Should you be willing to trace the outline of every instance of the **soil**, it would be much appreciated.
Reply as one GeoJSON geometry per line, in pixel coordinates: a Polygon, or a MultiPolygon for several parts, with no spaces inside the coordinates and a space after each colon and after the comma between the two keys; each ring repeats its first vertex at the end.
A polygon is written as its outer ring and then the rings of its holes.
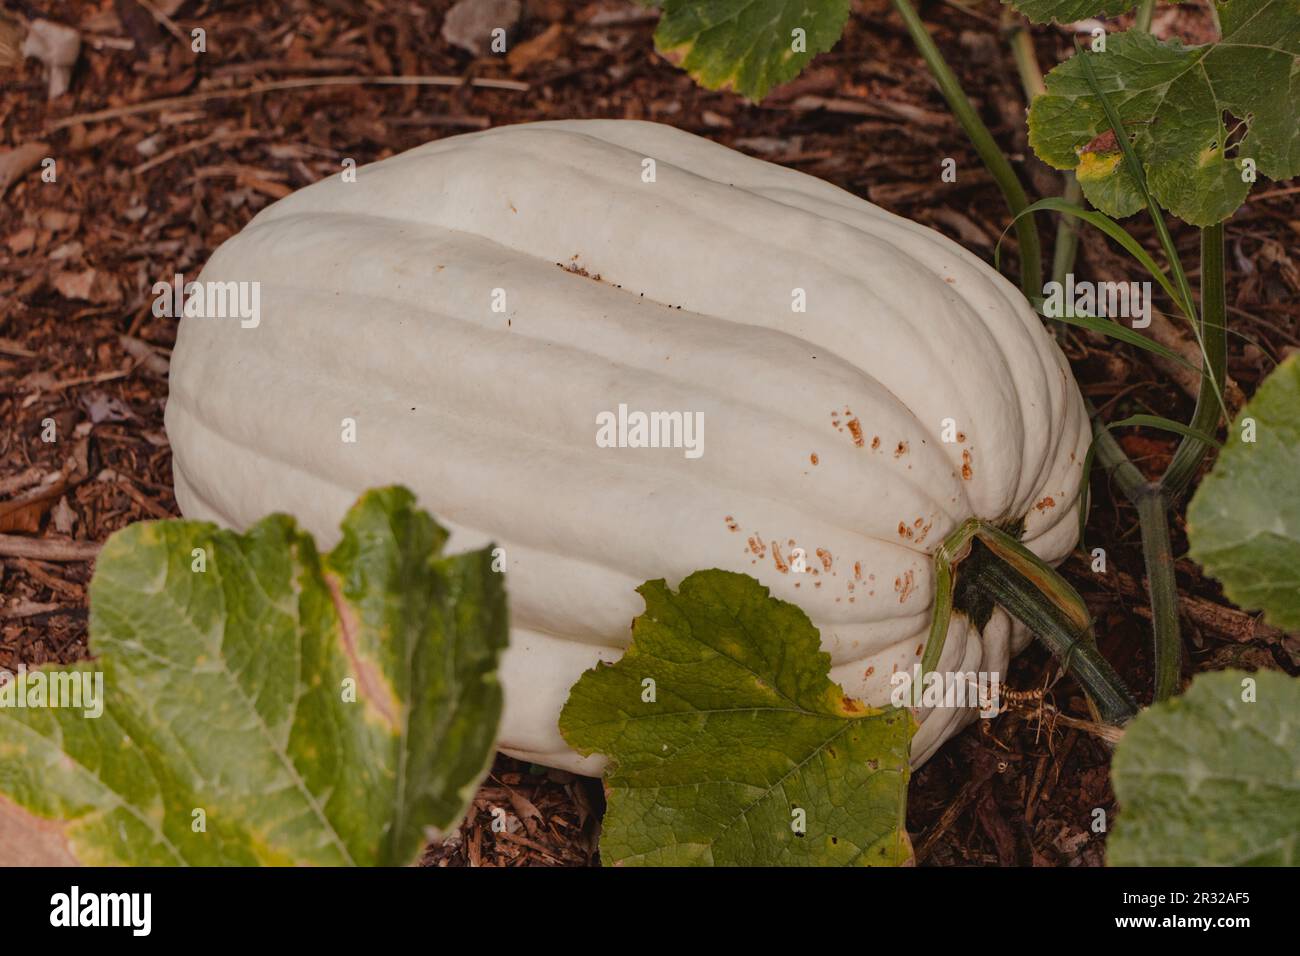
{"type": "MultiPolygon", "coordinates": [[[[702,89],[652,50],[655,15],[632,3],[529,0],[505,56],[460,51],[440,34],[449,2],[327,0],[264,2],[4,0],[2,10],[77,27],[83,47],[67,94],[48,102],[46,69],[35,58],[8,63],[0,24],[0,121],[7,150],[40,143],[27,167],[0,183],[0,668],[72,661],[88,655],[86,593],[96,544],[131,521],[177,516],[163,412],[175,322],[152,315],[153,283],[199,270],[210,253],[268,203],[340,169],[345,157],[364,165],[442,136],[514,122],[552,118],[619,117],[659,120],[820,177],[945,233],[989,260],[1009,218],[1004,204],[938,93],[887,0],[856,1],[844,39],[761,105],[702,89]],[[399,75],[444,78],[416,85],[362,85],[356,78],[399,75]],[[41,182],[38,162],[56,157],[57,181],[41,182]],[[956,160],[957,182],[938,180],[943,159],[956,160]],[[206,30],[207,52],[191,51],[193,28],[206,30]]],[[[1094,831],[1095,808],[1114,818],[1107,745],[1090,731],[1080,690],[1037,645],[1015,660],[1008,682],[1019,693],[1007,714],[969,728],[914,776],[907,820],[920,865],[1100,865],[1105,835],[1094,831]]],[[[598,782],[499,758],[460,831],[424,855],[428,866],[593,864],[603,801],[598,782]],[[506,808],[505,827],[492,827],[495,807],[506,808]]],[[[1300,341],[1300,270],[1292,256],[1300,229],[1300,185],[1262,182],[1228,226],[1229,369],[1237,402],[1300,341]]],[[[1096,574],[1080,554],[1062,568],[1093,609],[1102,651],[1145,701],[1151,684],[1149,621],[1135,514],[1097,473],[1087,543],[1106,550],[1107,574],[1096,574]]],[[[1025,146],[1024,95],[1001,30],[1003,7],[994,0],[923,4],[921,13],[988,124],[1038,197],[1060,193],[1060,176],[1037,162],[1025,146]]],[[[1231,667],[1298,669],[1300,644],[1226,603],[1216,585],[1179,559],[1186,673],[1231,667]]],[[[1155,366],[1147,353],[1074,332],[1065,345],[1082,389],[1111,419],[1143,411],[1187,421],[1193,406],[1177,370],[1155,366]]],[[[1084,232],[1077,272],[1101,277],[1128,268],[1107,241],[1084,232]]],[[[1158,34],[1203,40],[1208,24],[1204,9],[1169,8],[1155,20],[1158,34]]],[[[1131,431],[1122,441],[1144,468],[1162,468],[1175,444],[1159,432],[1131,431]]],[[[1045,70],[1070,54],[1074,39],[1067,29],[1047,26],[1032,33],[1045,70]]],[[[1171,222],[1184,262],[1196,263],[1197,231],[1171,222]]],[[[1016,273],[1014,236],[1003,247],[1003,270],[1016,273]]],[[[1150,226],[1135,217],[1128,225],[1154,250],[1150,226]]],[[[1175,554],[1185,553],[1181,512],[1174,517],[1175,554]]],[[[1043,220],[1040,231],[1048,250],[1056,224],[1043,220]]]]}

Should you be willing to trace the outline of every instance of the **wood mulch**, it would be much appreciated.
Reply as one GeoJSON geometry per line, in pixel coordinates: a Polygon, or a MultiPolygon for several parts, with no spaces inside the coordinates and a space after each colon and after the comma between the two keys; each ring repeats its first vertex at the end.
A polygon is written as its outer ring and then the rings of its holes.
{"type": "MultiPolygon", "coordinates": [[[[0,0],[0,9],[29,20],[44,17],[80,30],[82,47],[69,92],[49,103],[44,65],[16,57],[0,20],[0,164],[0,669],[86,656],[86,591],[97,543],[130,522],[177,515],[163,414],[174,322],[152,315],[153,283],[199,270],[210,253],[268,203],[340,169],[345,158],[368,164],[437,137],[513,122],[550,118],[619,117],[661,120],[835,183],[947,234],[989,259],[1008,219],[1004,205],[943,103],[887,0],[859,0],[842,43],[761,106],[703,90],[653,52],[654,15],[624,0],[528,0],[506,56],[460,51],[440,34],[450,2],[398,0],[283,0],[279,3],[184,0],[0,0]],[[941,183],[937,171],[946,156],[957,160],[957,182],[941,183]],[[192,53],[189,38],[196,26],[206,30],[207,53],[192,53]],[[40,160],[55,157],[57,181],[41,182],[40,160]]],[[[1105,836],[1092,831],[1095,807],[1115,811],[1105,744],[1077,722],[1088,717],[1078,689],[1035,647],[1016,660],[1008,684],[1031,694],[1002,717],[966,730],[915,776],[907,820],[922,865],[1099,865],[1105,836]]],[[[460,830],[425,854],[427,865],[581,865],[593,863],[603,801],[597,782],[500,758],[460,830]]],[[[1241,396],[1300,342],[1300,269],[1296,261],[1300,187],[1264,181],[1229,225],[1230,373],[1241,396]]],[[[999,26],[1003,8],[994,0],[923,4],[922,12],[990,126],[1039,196],[1059,193],[1059,177],[1032,158],[1025,143],[1023,94],[999,26]]],[[[1097,476],[1088,542],[1106,547],[1109,574],[1095,576],[1080,558],[1063,569],[1094,610],[1103,651],[1135,688],[1150,688],[1149,626],[1134,513],[1097,476]]],[[[1193,564],[1178,561],[1188,673],[1231,666],[1297,671],[1298,643],[1232,608],[1193,564]]],[[[1076,334],[1066,346],[1084,392],[1115,417],[1141,411],[1189,419],[1193,381],[1139,352],[1076,334]]],[[[1127,276],[1131,270],[1104,240],[1084,232],[1078,274],[1127,276]]],[[[1174,444],[1164,435],[1135,431],[1122,439],[1128,452],[1153,469],[1169,459],[1174,444]]],[[[1156,28],[1195,39],[1206,30],[1203,9],[1162,10],[1156,28]]],[[[1040,28],[1033,35],[1045,67],[1069,55],[1074,40],[1064,28],[1040,28]]],[[[1174,229],[1187,263],[1196,262],[1196,231],[1174,229]]],[[[1175,554],[1186,550],[1181,517],[1175,517],[1175,554]]],[[[1014,273],[1014,240],[1004,244],[1014,273]]]]}

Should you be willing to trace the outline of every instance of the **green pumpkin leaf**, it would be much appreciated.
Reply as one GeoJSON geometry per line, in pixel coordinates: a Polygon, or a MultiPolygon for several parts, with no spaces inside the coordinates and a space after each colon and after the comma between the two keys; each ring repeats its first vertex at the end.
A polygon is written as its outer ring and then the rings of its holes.
{"type": "Polygon", "coordinates": [[[661,7],[662,17],[655,34],[656,50],[689,73],[698,83],[709,89],[732,89],[755,101],[761,100],[772,87],[793,79],[816,54],[831,49],[842,34],[850,9],[849,0],[660,0],[656,3],[642,3],[661,7]]]}
{"type": "Polygon", "coordinates": [[[103,677],[102,716],[87,717],[84,709],[0,706],[0,862],[168,865],[404,865],[414,862],[430,828],[445,829],[459,821],[490,761],[502,703],[496,661],[508,638],[502,576],[492,571],[490,549],[443,558],[446,533],[399,487],[367,492],[345,517],[340,545],[323,557],[290,517],[273,514],[242,535],[190,520],[136,523],[112,536],[101,551],[91,589],[90,646],[96,661],[11,676],[0,697],[58,673],[103,677]]]}
{"type": "Polygon", "coordinates": [[[1228,434],[1228,440],[1211,473],[1203,480],[1189,506],[1187,518],[1190,555],[1223,584],[1226,595],[1243,608],[1263,610],[1267,621],[1284,630],[1300,630],[1300,356],[1292,356],[1266,378],[1249,404],[1240,413],[1228,434]]]}
{"type": "Polygon", "coordinates": [[[1292,866],[1300,863],[1300,682],[1282,673],[1226,671],[1198,675],[1185,695],[1152,706],[1128,725],[1112,763],[1112,781],[1121,809],[1107,848],[1108,864],[1120,866],[1292,866]]]}
{"type": "Polygon", "coordinates": [[[633,642],[620,661],[587,671],[574,686],[559,721],[564,738],[582,754],[600,752],[611,759],[605,778],[609,802],[600,842],[606,864],[659,865],[845,865],[902,864],[912,857],[904,819],[913,718],[907,709],[874,710],[846,697],[828,677],[830,657],[821,651],[818,632],[800,608],[770,596],[768,590],[748,575],[712,570],[692,573],[675,593],[660,579],[640,586],[647,610],[633,622],[633,642]]]}
{"type": "Polygon", "coordinates": [[[1281,180],[1300,174],[1300,4],[1295,0],[1228,0],[1217,5],[1223,36],[1218,42],[1188,48],[1176,40],[1160,41],[1145,32],[1131,31],[1108,37],[1106,52],[1081,53],[1052,70],[1046,78],[1047,93],[1035,99],[1029,112],[1030,142],[1041,159],[1059,169],[1074,169],[1087,199],[1111,216],[1128,216],[1143,207],[1140,193],[1123,163],[1118,144],[1082,67],[1085,56],[1093,67],[1100,87],[1116,108],[1145,170],[1152,195],[1161,205],[1192,225],[1208,226],[1226,219],[1242,204],[1250,188],[1245,161],[1250,159],[1258,174],[1281,180]]]}

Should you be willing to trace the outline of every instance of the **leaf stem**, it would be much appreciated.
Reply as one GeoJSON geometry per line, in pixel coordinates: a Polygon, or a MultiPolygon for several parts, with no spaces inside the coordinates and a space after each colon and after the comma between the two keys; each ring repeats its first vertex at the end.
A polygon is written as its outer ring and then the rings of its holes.
{"type": "Polygon", "coordinates": [[[1015,15],[1009,7],[1004,9],[1004,28],[1027,100],[1031,105],[1034,98],[1047,92],[1041,68],[1033,44],[1032,35],[1023,18],[1015,15]]]}
{"type": "MultiPolygon", "coordinates": [[[[953,113],[1001,191],[1013,215],[1018,215],[1029,203],[1023,187],[1010,163],[973,107],[952,70],[947,63],[910,0],[893,0],[893,4],[953,113]]],[[[1027,297],[1042,294],[1042,268],[1040,244],[1035,224],[1029,216],[1015,222],[1021,268],[1020,287],[1027,297]]]]}
{"type": "Polygon", "coordinates": [[[1133,29],[1139,31],[1146,33],[1150,32],[1155,6],[1155,0],[1141,0],[1137,8],[1133,29]]]}
{"type": "Polygon", "coordinates": [[[1180,690],[1182,649],[1175,573],[1168,520],[1169,502],[1156,483],[1151,483],[1138,493],[1135,502],[1138,512],[1145,565],[1151,602],[1154,640],[1154,695],[1157,702],[1169,699],[1180,690]]]}
{"type": "Polygon", "coordinates": [[[1162,479],[1133,498],[1138,509],[1153,617],[1155,660],[1155,700],[1164,701],[1178,692],[1181,681],[1181,652],[1175,576],[1167,512],[1185,490],[1213,445],[1204,439],[1216,431],[1220,421],[1219,393],[1214,383],[1226,380],[1226,310],[1224,280],[1224,226],[1220,223],[1201,230],[1201,328],[1205,359],[1195,412],[1188,434],[1184,435],[1162,479]]]}
{"type": "MultiPolygon", "coordinates": [[[[1226,381],[1226,314],[1223,223],[1201,229],[1201,324],[1204,347],[1204,362],[1196,406],[1191,425],[1194,431],[1210,435],[1215,434],[1220,420],[1220,404],[1217,383],[1226,381]]],[[[1161,482],[1162,495],[1172,503],[1182,495],[1209,451],[1211,445],[1190,434],[1181,441],[1161,482]]]]}
{"type": "MultiPolygon", "coordinates": [[[[1053,251],[1052,280],[1064,286],[1066,275],[1072,271],[1076,259],[1079,239],[1078,232],[1079,227],[1066,216],[1062,215],[1058,222],[1053,251]]],[[[1062,197],[1065,202],[1077,205],[1083,202],[1082,189],[1073,171],[1068,171],[1064,174],[1065,184],[1062,197]]]]}
{"type": "Polygon", "coordinates": [[[1085,398],[1086,407],[1092,423],[1094,440],[1093,451],[1105,472],[1113,478],[1123,495],[1131,502],[1136,503],[1149,484],[1145,477],[1124,452],[1092,403],[1085,398]]]}

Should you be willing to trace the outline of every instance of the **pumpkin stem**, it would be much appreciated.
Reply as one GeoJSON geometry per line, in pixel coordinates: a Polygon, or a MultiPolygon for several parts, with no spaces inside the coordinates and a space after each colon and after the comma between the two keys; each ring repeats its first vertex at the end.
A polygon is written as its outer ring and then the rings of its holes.
{"type": "Polygon", "coordinates": [[[971,603],[991,600],[1023,623],[1051,650],[1063,667],[1085,688],[1102,721],[1120,726],[1135,716],[1139,707],[1130,690],[1097,649],[1090,615],[1081,597],[1059,574],[1007,533],[986,522],[971,518],[947,537],[934,556],[936,596],[930,634],[921,665],[922,676],[938,667],[956,595],[958,609],[977,617],[980,613],[971,603]],[[953,587],[960,562],[960,588],[953,587]]]}
{"type": "Polygon", "coordinates": [[[924,675],[936,671],[944,646],[953,608],[953,573],[957,564],[968,555],[975,537],[979,532],[981,525],[979,519],[971,518],[964,522],[942,542],[933,557],[935,589],[934,605],[930,630],[920,667],[920,679],[913,686],[913,705],[920,706],[924,675]]]}

